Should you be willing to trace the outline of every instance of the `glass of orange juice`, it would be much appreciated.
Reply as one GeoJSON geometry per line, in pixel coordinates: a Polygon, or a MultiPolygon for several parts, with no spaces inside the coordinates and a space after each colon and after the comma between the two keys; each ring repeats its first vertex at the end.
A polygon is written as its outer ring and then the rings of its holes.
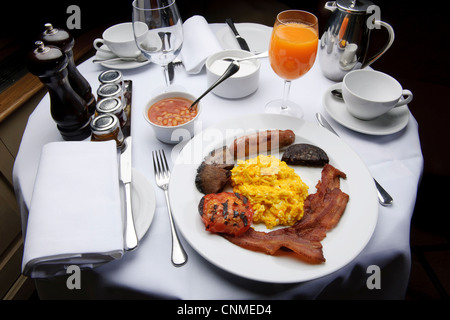
{"type": "Polygon", "coordinates": [[[277,75],[285,80],[283,99],[276,100],[271,102],[266,105],[266,112],[294,116],[300,118],[304,116],[301,107],[296,103],[289,100],[289,96],[291,81],[299,78],[308,72],[314,64],[316,57],[318,46],[318,20],[316,16],[308,12],[299,10],[287,10],[278,14],[272,33],[269,49],[269,58],[271,66],[277,75]]]}

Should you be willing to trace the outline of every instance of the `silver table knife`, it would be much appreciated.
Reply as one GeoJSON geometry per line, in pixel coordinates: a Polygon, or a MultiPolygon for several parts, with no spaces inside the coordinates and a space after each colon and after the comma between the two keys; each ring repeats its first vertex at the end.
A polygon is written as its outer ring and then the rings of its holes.
{"type": "MultiPolygon", "coordinates": [[[[379,201],[381,205],[385,206],[389,206],[393,204],[393,199],[384,189],[375,179],[374,180],[378,194],[379,201]]],[[[339,137],[339,136],[327,121],[320,113],[316,113],[316,118],[319,125],[327,129],[334,134],[339,137]]]]}
{"type": "Polygon", "coordinates": [[[247,43],[244,38],[241,37],[236,28],[232,19],[227,19],[225,20],[233,32],[239,44],[239,45],[243,50],[250,51],[249,47],[247,43]]]}
{"type": "Polygon", "coordinates": [[[125,149],[120,156],[120,179],[124,185],[125,193],[126,210],[125,223],[125,231],[124,229],[125,237],[125,250],[129,251],[135,249],[138,245],[138,240],[135,228],[132,211],[131,194],[132,168],[132,140],[131,135],[125,139],[125,149]]]}

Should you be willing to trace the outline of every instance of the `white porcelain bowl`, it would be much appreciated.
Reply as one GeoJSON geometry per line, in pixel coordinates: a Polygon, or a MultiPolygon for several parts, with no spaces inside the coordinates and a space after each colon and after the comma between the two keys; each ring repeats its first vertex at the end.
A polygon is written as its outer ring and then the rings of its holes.
{"type": "MultiPolygon", "coordinates": [[[[212,92],[220,97],[227,98],[236,99],[245,97],[253,93],[258,89],[260,74],[260,63],[258,59],[249,60],[240,62],[240,70],[235,74],[216,87],[212,92]]],[[[208,87],[212,85],[215,81],[219,79],[228,67],[230,63],[222,60],[225,58],[243,58],[255,55],[250,52],[242,50],[236,50],[225,50],[214,54],[209,57],[206,62],[207,79],[208,87]]]]}
{"type": "Polygon", "coordinates": [[[154,97],[149,101],[144,109],[143,115],[146,120],[152,127],[154,131],[156,138],[161,141],[168,144],[176,144],[180,142],[186,141],[193,137],[195,130],[195,126],[198,120],[200,114],[202,110],[200,101],[197,105],[198,111],[196,117],[187,123],[176,126],[164,126],[158,125],[150,121],[148,117],[148,112],[150,108],[156,103],[161,100],[169,98],[174,98],[178,97],[187,99],[193,102],[198,98],[186,92],[178,91],[173,91],[160,94],[154,97]]]}

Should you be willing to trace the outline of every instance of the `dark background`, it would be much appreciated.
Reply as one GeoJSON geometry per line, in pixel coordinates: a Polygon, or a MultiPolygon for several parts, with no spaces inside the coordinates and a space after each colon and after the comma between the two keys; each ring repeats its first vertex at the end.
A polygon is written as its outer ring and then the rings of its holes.
{"type": "MultiPolygon", "coordinates": [[[[450,27],[447,1],[431,1],[425,2],[374,0],[373,2],[381,8],[381,19],[391,24],[395,30],[396,38],[390,50],[372,65],[373,68],[387,73],[399,80],[403,87],[411,90],[414,94],[414,100],[408,105],[419,125],[419,131],[425,162],[423,178],[420,185],[413,222],[449,240],[449,211],[444,204],[449,192],[450,166],[448,165],[450,153],[450,105],[446,94],[450,92],[450,27]]],[[[102,0],[24,1],[2,1],[0,12],[0,72],[8,68],[23,69],[25,52],[32,48],[38,34],[44,30],[44,24],[49,22],[58,27],[65,27],[69,14],[65,13],[68,6],[74,4],[81,8],[81,30],[72,30],[71,33],[76,37],[92,30],[100,37],[103,30],[116,22],[131,21],[131,0],[106,1],[102,0]]],[[[331,13],[323,8],[326,1],[310,0],[211,0],[207,1],[195,0],[176,0],[183,20],[195,14],[203,15],[210,23],[217,22],[223,23],[226,18],[232,18],[237,22],[252,22],[265,24],[271,26],[278,12],[290,8],[306,10],[318,15],[321,35],[331,13]]],[[[388,37],[383,29],[372,33],[371,51],[375,52],[388,37]]],[[[1,78],[2,82],[9,80],[9,73],[4,71],[1,78]]]]}

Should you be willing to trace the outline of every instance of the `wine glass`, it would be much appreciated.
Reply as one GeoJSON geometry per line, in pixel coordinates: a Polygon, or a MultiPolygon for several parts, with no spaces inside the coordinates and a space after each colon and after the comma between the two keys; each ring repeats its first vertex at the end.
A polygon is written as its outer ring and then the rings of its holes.
{"type": "Polygon", "coordinates": [[[272,68],[277,75],[285,80],[283,99],[276,100],[268,103],[266,106],[266,112],[271,113],[284,114],[300,118],[304,117],[301,107],[297,104],[289,100],[289,96],[291,81],[297,79],[305,74],[311,69],[315,62],[318,46],[318,18],[309,12],[298,10],[287,10],[278,14],[277,19],[274,25],[269,48],[269,59],[272,68]]]}
{"type": "Polygon", "coordinates": [[[173,91],[173,87],[170,83],[169,70],[168,66],[180,53],[183,43],[183,31],[182,22],[175,0],[133,0],[133,25],[134,35],[137,46],[145,56],[153,62],[163,67],[164,74],[166,85],[163,91],[173,91]]]}

